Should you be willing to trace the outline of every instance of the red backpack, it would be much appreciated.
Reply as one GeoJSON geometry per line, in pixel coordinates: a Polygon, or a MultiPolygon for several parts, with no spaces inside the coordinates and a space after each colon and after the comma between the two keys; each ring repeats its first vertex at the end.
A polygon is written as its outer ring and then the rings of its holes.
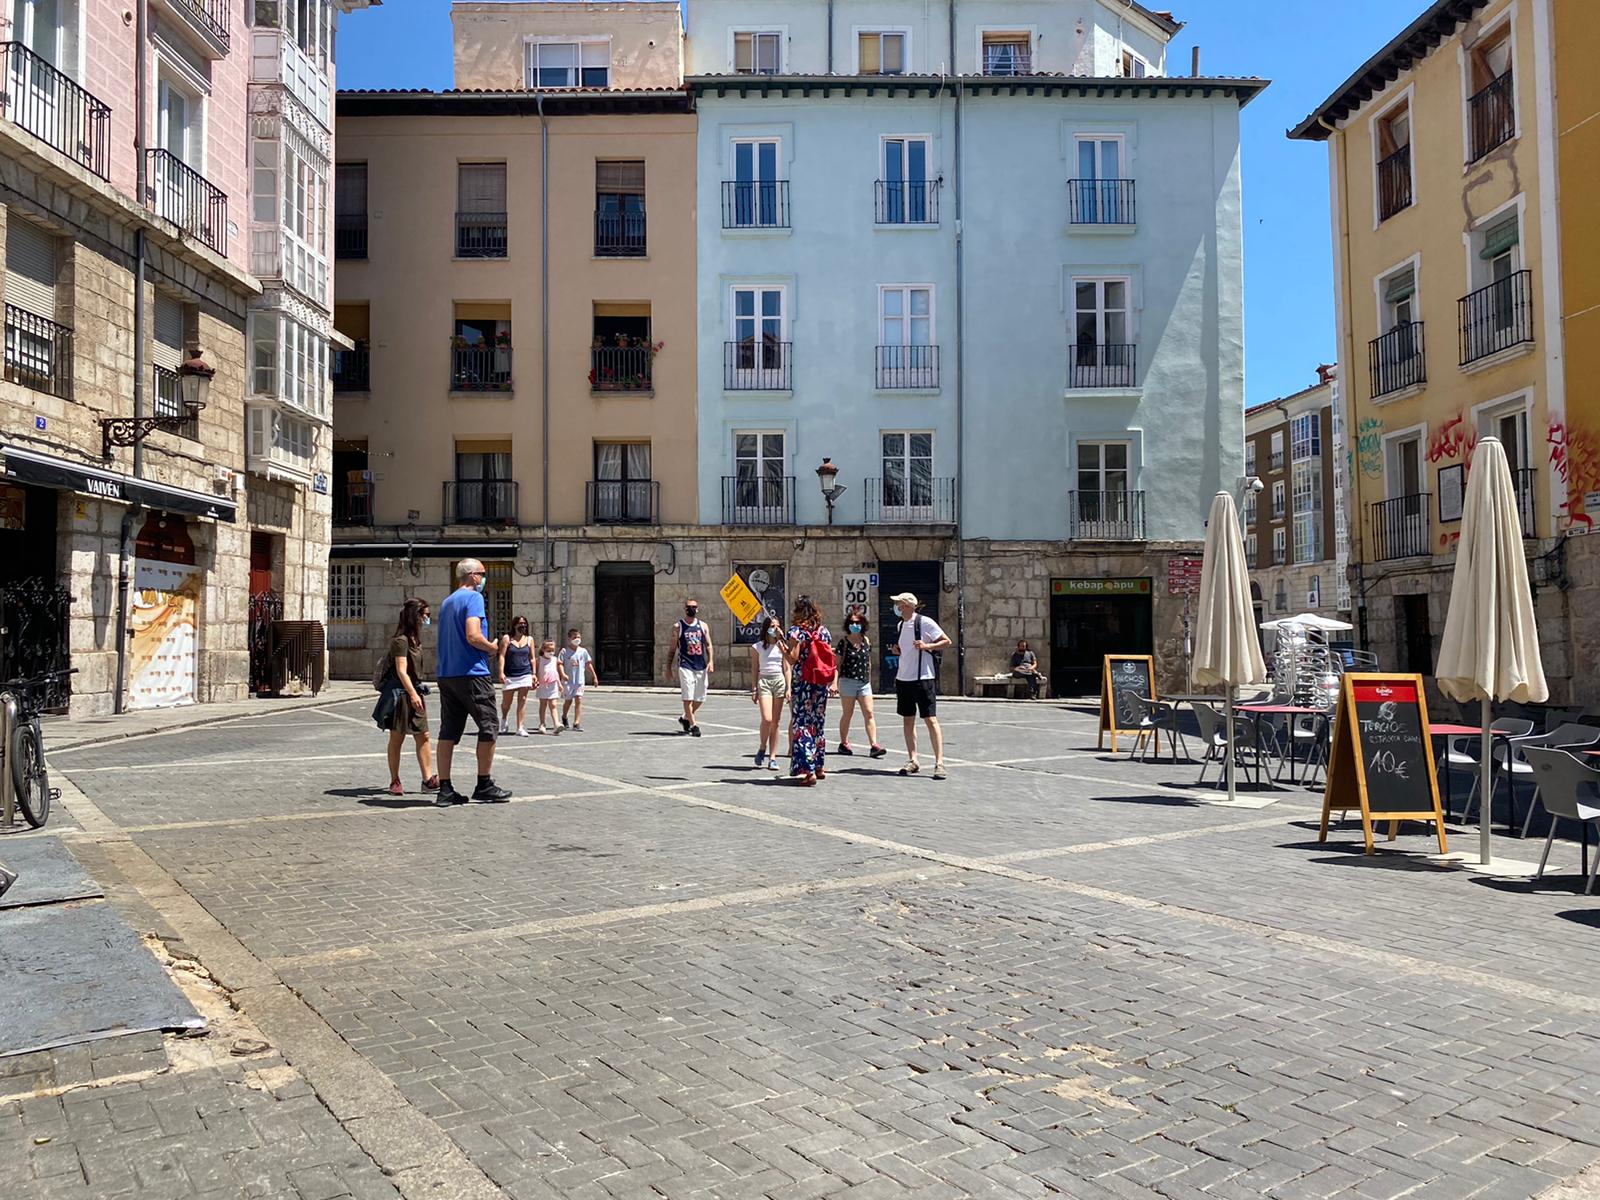
{"type": "Polygon", "coordinates": [[[806,641],[806,649],[801,664],[801,677],[804,682],[818,686],[828,686],[834,682],[838,673],[837,659],[831,645],[818,639],[814,636],[807,636],[806,641]]]}

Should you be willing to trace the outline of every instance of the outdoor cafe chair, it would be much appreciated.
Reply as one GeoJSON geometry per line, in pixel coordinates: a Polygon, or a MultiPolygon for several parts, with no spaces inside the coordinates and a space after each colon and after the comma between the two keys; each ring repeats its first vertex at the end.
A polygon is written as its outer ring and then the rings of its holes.
{"type": "MultiPolygon", "coordinates": [[[[1491,794],[1488,801],[1491,810],[1501,777],[1499,769],[1504,768],[1509,788],[1510,824],[1515,825],[1516,786],[1519,781],[1534,783],[1533,771],[1523,753],[1525,748],[1535,747],[1556,748],[1572,744],[1592,745],[1600,737],[1600,729],[1577,725],[1564,725],[1549,733],[1537,734],[1531,732],[1533,721],[1519,720],[1517,724],[1528,728],[1530,732],[1497,738],[1490,749],[1493,759],[1491,794]]],[[[1473,804],[1480,794],[1476,782],[1462,817],[1463,822],[1470,820],[1473,804]]]]}
{"type": "Polygon", "coordinates": [[[1299,759],[1300,755],[1291,748],[1306,745],[1304,761],[1307,768],[1305,782],[1309,784],[1314,777],[1317,767],[1325,768],[1327,752],[1326,723],[1328,719],[1327,714],[1296,714],[1291,717],[1287,731],[1293,759],[1299,759]]]}
{"type": "MultiPolygon", "coordinates": [[[[1591,766],[1566,750],[1529,746],[1523,752],[1538,783],[1538,800],[1551,818],[1551,825],[1535,878],[1542,878],[1559,821],[1563,819],[1580,821],[1586,855],[1588,827],[1592,824],[1600,830],[1600,768],[1591,766]]],[[[1585,894],[1592,894],[1600,864],[1600,849],[1588,866],[1585,894]]]]}
{"type": "MultiPolygon", "coordinates": [[[[1461,767],[1473,772],[1473,784],[1463,814],[1463,822],[1475,799],[1481,781],[1476,770],[1480,764],[1481,734],[1446,738],[1446,768],[1461,767]]],[[[1508,737],[1523,737],[1533,734],[1534,722],[1519,718],[1500,718],[1491,723],[1491,733],[1508,737]]],[[[1471,726],[1475,721],[1462,719],[1459,723],[1471,726]]]]}
{"type": "Polygon", "coordinates": [[[1584,709],[1580,707],[1550,707],[1545,709],[1543,713],[1543,732],[1548,733],[1553,731],[1563,725],[1572,723],[1583,724],[1584,709]]]}
{"type": "MultiPolygon", "coordinates": [[[[1543,744],[1551,749],[1576,750],[1600,746],[1600,728],[1575,723],[1562,725],[1543,736],[1543,744]]],[[[1538,776],[1534,774],[1535,791],[1522,827],[1522,837],[1527,838],[1531,823],[1539,798],[1538,776]]],[[[1535,743],[1522,743],[1524,751],[1535,743]]]]}
{"type": "Polygon", "coordinates": [[[1210,705],[1195,701],[1192,706],[1207,750],[1201,761],[1201,769],[1198,782],[1204,783],[1208,763],[1219,762],[1225,777],[1228,754],[1233,753],[1236,763],[1248,766],[1254,764],[1257,785],[1260,781],[1262,747],[1261,726],[1248,714],[1235,712],[1233,747],[1228,746],[1226,716],[1210,705]]]}
{"type": "Polygon", "coordinates": [[[1159,759],[1159,744],[1162,731],[1167,731],[1175,762],[1178,754],[1178,745],[1182,741],[1185,759],[1189,757],[1186,741],[1183,737],[1176,705],[1135,695],[1131,698],[1141,707],[1137,726],[1138,736],[1129,755],[1130,760],[1144,747],[1144,761],[1152,761],[1152,756],[1159,759]]]}

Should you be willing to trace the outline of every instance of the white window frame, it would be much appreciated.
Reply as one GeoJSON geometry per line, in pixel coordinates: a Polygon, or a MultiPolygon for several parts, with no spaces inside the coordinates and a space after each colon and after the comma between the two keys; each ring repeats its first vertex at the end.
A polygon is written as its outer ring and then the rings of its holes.
{"type": "Polygon", "coordinates": [[[611,86],[613,68],[612,39],[610,35],[586,34],[582,35],[552,35],[528,36],[524,38],[524,81],[527,88],[534,91],[574,90],[586,87],[611,86]],[[540,85],[536,80],[536,59],[542,46],[575,46],[577,62],[571,69],[573,73],[571,83],[559,85],[540,85]],[[584,84],[581,79],[586,66],[584,59],[584,47],[605,46],[606,82],[602,85],[584,84]]]}
{"type": "MultiPolygon", "coordinates": [[[[879,220],[877,224],[898,225],[929,225],[937,223],[935,201],[932,195],[938,175],[934,162],[935,137],[928,133],[880,134],[877,171],[879,180],[887,183],[889,179],[888,152],[890,144],[908,146],[913,143],[921,143],[923,147],[923,177],[915,180],[909,173],[903,176],[901,182],[906,186],[893,219],[879,220]],[[913,188],[920,184],[922,191],[922,220],[914,219],[913,188]]],[[[889,212],[891,198],[886,194],[883,200],[885,214],[889,212]]],[[[903,150],[906,162],[906,170],[909,170],[909,151],[903,150]]]]}
{"type": "Polygon", "coordinates": [[[880,513],[883,520],[893,523],[925,523],[933,520],[937,504],[937,478],[934,465],[937,461],[937,442],[936,431],[930,428],[912,429],[893,428],[879,430],[878,450],[880,493],[880,513]],[[884,448],[884,439],[891,436],[904,437],[904,452],[899,460],[905,467],[905,504],[895,505],[889,503],[887,465],[890,461],[884,448]],[[911,454],[911,438],[925,436],[929,439],[929,451],[926,457],[929,467],[929,491],[926,504],[916,503],[911,493],[911,463],[925,456],[911,454]]]}
{"type": "Polygon", "coordinates": [[[203,176],[207,174],[208,144],[207,127],[209,87],[181,62],[157,52],[157,84],[151,95],[153,144],[171,153],[191,169],[203,176]],[[183,154],[172,150],[167,144],[167,97],[174,93],[182,97],[188,109],[184,136],[189,144],[183,154]]]}
{"type": "Polygon", "coordinates": [[[1388,333],[1399,324],[1399,315],[1395,306],[1383,299],[1388,283],[1396,276],[1409,269],[1413,274],[1413,292],[1410,298],[1410,321],[1421,321],[1421,252],[1395,263],[1373,276],[1373,286],[1376,310],[1379,315],[1379,334],[1388,333]]]}
{"type": "Polygon", "coordinates": [[[1245,541],[1246,545],[1246,563],[1247,569],[1255,569],[1259,567],[1258,556],[1258,540],[1256,532],[1246,533],[1245,541]]]}
{"type": "Polygon", "coordinates": [[[1156,65],[1134,50],[1125,43],[1120,46],[1121,55],[1118,61],[1118,67],[1119,77],[1128,78],[1147,78],[1159,75],[1156,65]],[[1126,56],[1131,59],[1134,65],[1144,67],[1143,71],[1126,72],[1125,68],[1127,64],[1123,62],[1121,56],[1126,56]]]}
{"type": "Polygon", "coordinates": [[[732,75],[782,75],[785,69],[789,39],[788,26],[731,26],[728,31],[727,51],[728,73],[732,75]],[[775,70],[768,72],[759,70],[759,38],[770,37],[777,39],[777,60],[775,70]],[[752,70],[740,72],[737,66],[737,45],[740,36],[751,36],[751,52],[752,70]]]}
{"type": "Polygon", "coordinates": [[[1320,463],[1315,461],[1301,461],[1294,465],[1291,480],[1291,515],[1294,532],[1294,561],[1299,564],[1317,561],[1321,556],[1323,511],[1322,476],[1320,463]]]}
{"type": "Polygon", "coordinates": [[[783,381],[788,351],[784,348],[790,341],[791,300],[789,284],[779,281],[740,281],[729,284],[727,318],[728,342],[742,344],[739,332],[738,294],[742,292],[753,292],[752,315],[746,319],[754,322],[753,346],[765,345],[761,327],[768,318],[762,312],[761,296],[774,292],[779,296],[777,366],[767,366],[767,355],[761,355],[758,363],[735,369],[750,374],[755,389],[737,388],[732,390],[776,390],[783,381]]]}
{"type": "Polygon", "coordinates": [[[975,31],[975,74],[988,76],[984,52],[984,39],[988,36],[1018,40],[1025,38],[1028,44],[1028,73],[1034,72],[1037,54],[1038,28],[1034,25],[995,25],[991,26],[979,26],[975,31]]]}
{"type": "MultiPolygon", "coordinates": [[[[1245,438],[1245,475],[1250,476],[1257,476],[1257,440],[1254,436],[1245,438]]],[[[1254,497],[1255,493],[1251,491],[1250,496],[1254,497]]]]}
{"type": "MultiPolygon", "coordinates": [[[[1280,524],[1272,529],[1272,554],[1274,566],[1286,565],[1288,560],[1287,528],[1280,524]]],[[[1281,578],[1278,582],[1279,589],[1285,586],[1281,578]]]]}
{"type": "Polygon", "coordinates": [[[788,224],[786,206],[783,202],[781,183],[787,179],[784,136],[772,134],[739,134],[729,138],[727,144],[727,182],[737,185],[747,182],[752,186],[747,209],[743,202],[736,202],[733,229],[780,229],[788,224]],[[740,146],[751,146],[752,175],[749,181],[740,180],[737,175],[740,146]],[[772,178],[761,176],[759,146],[773,145],[772,178]],[[767,208],[761,189],[770,186],[773,190],[770,208],[772,221],[761,219],[767,208]],[[738,213],[748,211],[751,221],[738,221],[738,213]]]}
{"type": "Polygon", "coordinates": [[[1526,193],[1518,193],[1515,197],[1476,219],[1462,236],[1470,291],[1476,291],[1494,282],[1492,271],[1492,260],[1484,260],[1479,256],[1486,234],[1515,210],[1518,230],[1518,241],[1511,250],[1511,274],[1515,274],[1526,266],[1523,249],[1529,231],[1526,216],[1526,193]]]}
{"type": "Polygon", "coordinates": [[[781,513],[797,498],[783,495],[787,482],[791,448],[789,432],[783,428],[759,427],[735,428],[732,432],[730,448],[732,454],[734,483],[733,506],[735,521],[739,523],[771,523],[774,513],[781,513]],[[741,504],[739,494],[739,467],[738,440],[745,436],[754,436],[757,440],[757,456],[752,460],[758,464],[756,480],[759,493],[764,474],[763,465],[771,460],[763,456],[763,438],[776,436],[781,439],[782,447],[779,471],[777,475],[779,490],[778,502],[773,506],[760,494],[755,505],[741,504]]]}
{"type": "Polygon", "coordinates": [[[293,407],[308,419],[326,423],[330,418],[330,394],[331,386],[328,339],[316,330],[302,323],[286,312],[274,309],[256,309],[250,313],[247,324],[247,336],[250,352],[247,394],[293,407]]]}
{"type": "Polygon", "coordinates": [[[1268,473],[1274,473],[1282,470],[1286,462],[1285,455],[1286,432],[1284,428],[1280,427],[1271,431],[1270,438],[1268,473]]]}
{"type": "Polygon", "coordinates": [[[1459,39],[1456,47],[1461,89],[1461,105],[1463,166],[1462,171],[1464,176],[1484,160],[1472,160],[1470,100],[1474,94],[1470,56],[1478,45],[1500,33],[1503,28],[1507,31],[1509,50],[1508,63],[1513,75],[1513,131],[1510,141],[1516,141],[1522,137],[1522,104],[1514,92],[1519,78],[1518,33],[1517,23],[1518,7],[1517,0],[1513,0],[1502,13],[1488,22],[1469,43],[1464,39],[1459,39]]]}
{"type": "Polygon", "coordinates": [[[880,40],[879,56],[882,63],[882,47],[881,38],[885,36],[899,36],[902,40],[902,68],[898,75],[907,75],[912,73],[912,29],[908,26],[874,25],[857,25],[852,27],[852,74],[862,75],[860,49],[862,36],[878,36],[880,40]]]}
{"type": "Polygon", "coordinates": [[[1251,489],[1246,491],[1244,513],[1244,522],[1247,527],[1259,524],[1259,494],[1251,489]]]}
{"type": "Polygon", "coordinates": [[[1416,153],[1417,128],[1414,95],[1414,84],[1409,84],[1370,116],[1368,123],[1368,133],[1372,154],[1372,186],[1373,228],[1377,229],[1383,223],[1378,165],[1381,160],[1379,131],[1383,123],[1397,107],[1404,105],[1407,110],[1409,126],[1408,139],[1408,161],[1412,197],[1410,207],[1415,208],[1420,202],[1420,194],[1416,153]]]}
{"type": "Polygon", "coordinates": [[[1383,440],[1384,499],[1395,499],[1408,495],[1425,493],[1427,489],[1427,461],[1425,456],[1428,427],[1426,422],[1385,434],[1383,440]],[[1414,441],[1416,446],[1416,459],[1418,486],[1416,493],[1396,490],[1399,484],[1399,449],[1403,444],[1414,441]]]}
{"type": "Polygon", "coordinates": [[[1508,416],[1521,417],[1520,442],[1515,456],[1508,451],[1507,455],[1512,471],[1533,467],[1531,459],[1534,448],[1532,440],[1533,392],[1520,390],[1475,405],[1471,412],[1474,427],[1479,437],[1498,436],[1497,426],[1502,419],[1508,416]]]}
{"type": "Polygon", "coordinates": [[[1303,463],[1320,457],[1322,437],[1320,410],[1313,410],[1289,416],[1290,446],[1290,462],[1303,463]]]}
{"type": "MultiPolygon", "coordinates": [[[[80,84],[84,77],[84,50],[82,32],[82,0],[57,0],[57,22],[54,28],[54,45],[49,55],[42,55],[52,66],[80,84]]],[[[38,15],[31,1],[24,6],[24,27],[19,27],[14,19],[9,37],[37,53],[37,31],[32,27],[38,15]]],[[[7,6],[8,15],[15,14],[15,4],[7,6]]]]}
{"type": "MultiPolygon", "coordinates": [[[[1073,273],[1068,277],[1066,302],[1069,316],[1068,386],[1075,389],[1101,387],[1097,381],[1109,367],[1104,361],[1103,348],[1109,345],[1137,345],[1134,329],[1134,293],[1132,276],[1124,274],[1073,273]],[[1078,346],[1078,287],[1084,284],[1095,284],[1095,346],[1101,348],[1100,361],[1094,364],[1079,364],[1071,349],[1078,346]],[[1106,336],[1108,314],[1119,312],[1123,314],[1124,340],[1112,343],[1106,336]],[[1106,284],[1119,283],[1123,285],[1124,306],[1120,309],[1109,308],[1106,303],[1106,284]]],[[[1137,386],[1137,360],[1130,386],[1137,386]]]]}
{"type": "Polygon", "coordinates": [[[1271,501],[1271,520],[1280,520],[1287,514],[1286,499],[1286,483],[1282,480],[1277,480],[1272,484],[1271,501]]]}
{"type": "Polygon", "coordinates": [[[880,388],[901,389],[931,389],[939,386],[935,352],[925,355],[919,363],[914,347],[937,347],[938,337],[936,286],[932,283],[897,283],[879,285],[877,291],[877,326],[875,332],[875,344],[881,348],[878,369],[880,388]],[[902,312],[893,316],[902,322],[902,337],[897,341],[891,341],[886,333],[887,307],[886,300],[891,293],[902,296],[902,312]],[[927,293],[927,316],[913,316],[912,296],[920,292],[927,293]],[[927,341],[918,343],[912,335],[913,321],[927,321],[927,341]]]}

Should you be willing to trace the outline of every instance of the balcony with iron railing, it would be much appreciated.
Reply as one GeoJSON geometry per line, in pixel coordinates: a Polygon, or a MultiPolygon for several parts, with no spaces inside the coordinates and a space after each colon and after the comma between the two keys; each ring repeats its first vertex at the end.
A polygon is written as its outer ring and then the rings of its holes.
{"type": "Polygon", "coordinates": [[[1423,321],[1398,324],[1384,334],[1369,341],[1369,367],[1370,395],[1375,399],[1409,388],[1421,386],[1426,381],[1423,321]]]}
{"type": "Polygon", "coordinates": [[[986,45],[982,47],[982,74],[990,76],[1017,76],[1030,74],[1032,70],[1031,49],[1022,43],[986,45]]]}
{"type": "Polygon", "coordinates": [[[1136,344],[1123,344],[1074,343],[1068,346],[1068,389],[1134,388],[1136,381],[1136,344]]]}
{"type": "Polygon", "coordinates": [[[1103,178],[1099,179],[1068,179],[1069,215],[1070,223],[1080,225],[1131,225],[1136,223],[1135,181],[1131,179],[1103,178]]]}
{"type": "Polygon", "coordinates": [[[1144,491],[1140,490],[1115,490],[1111,491],[1069,491],[1069,536],[1070,540],[1117,541],[1145,541],[1144,491]]]}
{"type": "Polygon", "coordinates": [[[507,214],[503,212],[457,212],[456,218],[455,257],[466,259],[505,259],[508,255],[508,233],[507,214]]]}
{"type": "Polygon", "coordinates": [[[956,519],[957,491],[955,479],[913,475],[908,478],[900,474],[885,474],[864,480],[864,520],[868,524],[937,525],[953,525],[956,519]]]}
{"type": "Polygon", "coordinates": [[[333,524],[338,527],[366,527],[374,524],[375,484],[369,480],[348,480],[335,485],[333,493],[333,524]]]}
{"type": "Polygon", "coordinates": [[[167,149],[148,150],[150,203],[157,216],[173,223],[183,232],[221,255],[227,255],[227,195],[167,149]]]}
{"type": "Polygon", "coordinates": [[[940,348],[935,345],[899,344],[876,346],[875,387],[880,390],[933,390],[940,387],[940,348]]]}
{"type": "Polygon", "coordinates": [[[594,480],[586,484],[585,523],[591,525],[660,525],[659,497],[660,482],[652,480],[594,480]]]}
{"type": "Polygon", "coordinates": [[[4,118],[103,179],[108,178],[111,108],[20,42],[0,42],[0,69],[3,73],[5,92],[0,109],[4,118]]]}
{"type": "Polygon", "coordinates": [[[352,349],[334,349],[332,359],[332,387],[335,392],[370,392],[370,369],[371,357],[369,344],[364,341],[357,341],[352,349]]]}
{"type": "Polygon", "coordinates": [[[722,478],[722,525],[755,525],[760,526],[793,525],[795,521],[795,477],[752,473],[722,478]]]}
{"type": "Polygon", "coordinates": [[[1511,70],[1507,70],[1470,98],[1468,102],[1469,116],[1469,162],[1475,162],[1515,135],[1515,120],[1513,75],[1511,70]]]}
{"type": "Polygon", "coordinates": [[[451,348],[451,390],[461,392],[512,392],[512,349],[509,343],[492,345],[482,343],[462,344],[455,342],[451,348]]]}
{"type": "Polygon", "coordinates": [[[6,380],[61,399],[71,399],[73,394],[73,333],[72,329],[7,303],[4,307],[4,374],[6,380]]]}
{"type": "Polygon", "coordinates": [[[1534,342],[1531,270],[1522,270],[1470,293],[1458,301],[1460,344],[1460,365],[1465,366],[1518,345],[1534,342]]]}
{"type": "Polygon", "coordinates": [[[653,394],[653,363],[656,348],[645,339],[640,339],[642,344],[592,346],[589,379],[591,392],[653,394]]]}
{"type": "Polygon", "coordinates": [[[788,391],[792,385],[792,343],[785,341],[743,340],[724,343],[724,386],[726,391],[788,391]]]}
{"type": "Polygon", "coordinates": [[[595,216],[594,257],[644,257],[647,252],[647,223],[645,211],[640,208],[620,211],[597,210],[595,216]]]}
{"type": "Polygon", "coordinates": [[[785,229],[790,227],[789,180],[770,181],[724,181],[722,185],[722,223],[724,229],[785,229]]]}
{"type": "Polygon", "coordinates": [[[875,185],[875,223],[881,225],[930,225],[938,223],[938,180],[876,180],[875,185]]]}
{"type": "Polygon", "coordinates": [[[1374,558],[1379,561],[1430,554],[1431,493],[1416,493],[1369,504],[1374,544],[1374,558]]]}
{"type": "Polygon", "coordinates": [[[1413,196],[1410,145],[1405,145],[1378,162],[1377,169],[1377,179],[1380,221],[1385,220],[1412,204],[1413,196]]]}
{"type": "Polygon", "coordinates": [[[1286,565],[1288,560],[1287,542],[1275,542],[1272,547],[1272,565],[1279,566],[1286,565]]]}
{"type": "Polygon", "coordinates": [[[335,258],[341,260],[363,260],[367,258],[368,248],[369,227],[367,215],[363,213],[358,215],[345,214],[336,217],[334,228],[335,258]]]}
{"type": "Polygon", "coordinates": [[[516,524],[518,517],[518,482],[504,480],[463,480],[445,481],[443,488],[444,524],[503,525],[516,524]]]}
{"type": "Polygon", "coordinates": [[[199,417],[197,411],[186,406],[182,398],[181,379],[178,371],[158,366],[153,367],[153,394],[152,415],[175,423],[165,431],[192,440],[199,440],[199,417]]]}
{"type": "Polygon", "coordinates": [[[214,57],[221,57],[227,54],[231,47],[230,16],[230,0],[166,0],[166,8],[179,16],[193,28],[207,45],[214,57]]]}

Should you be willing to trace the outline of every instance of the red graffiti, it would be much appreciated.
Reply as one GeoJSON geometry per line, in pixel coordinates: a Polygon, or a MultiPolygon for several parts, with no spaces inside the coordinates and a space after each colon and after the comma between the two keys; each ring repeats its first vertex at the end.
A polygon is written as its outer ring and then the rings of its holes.
{"type": "Polygon", "coordinates": [[[1600,445],[1588,430],[1569,426],[1559,421],[1551,421],[1548,428],[1549,459],[1555,472],[1565,485],[1566,499],[1560,508],[1568,525],[1580,525],[1586,530],[1593,528],[1593,515],[1585,512],[1584,495],[1600,489],[1600,445]]]}
{"type": "Polygon", "coordinates": [[[1439,550],[1441,554],[1447,553],[1455,548],[1461,537],[1459,530],[1442,532],[1439,538],[1439,550]]]}
{"type": "Polygon", "coordinates": [[[1454,459],[1464,455],[1469,461],[1477,440],[1477,431],[1470,426],[1459,413],[1438,428],[1430,440],[1427,455],[1429,463],[1437,463],[1444,459],[1454,459]]]}

